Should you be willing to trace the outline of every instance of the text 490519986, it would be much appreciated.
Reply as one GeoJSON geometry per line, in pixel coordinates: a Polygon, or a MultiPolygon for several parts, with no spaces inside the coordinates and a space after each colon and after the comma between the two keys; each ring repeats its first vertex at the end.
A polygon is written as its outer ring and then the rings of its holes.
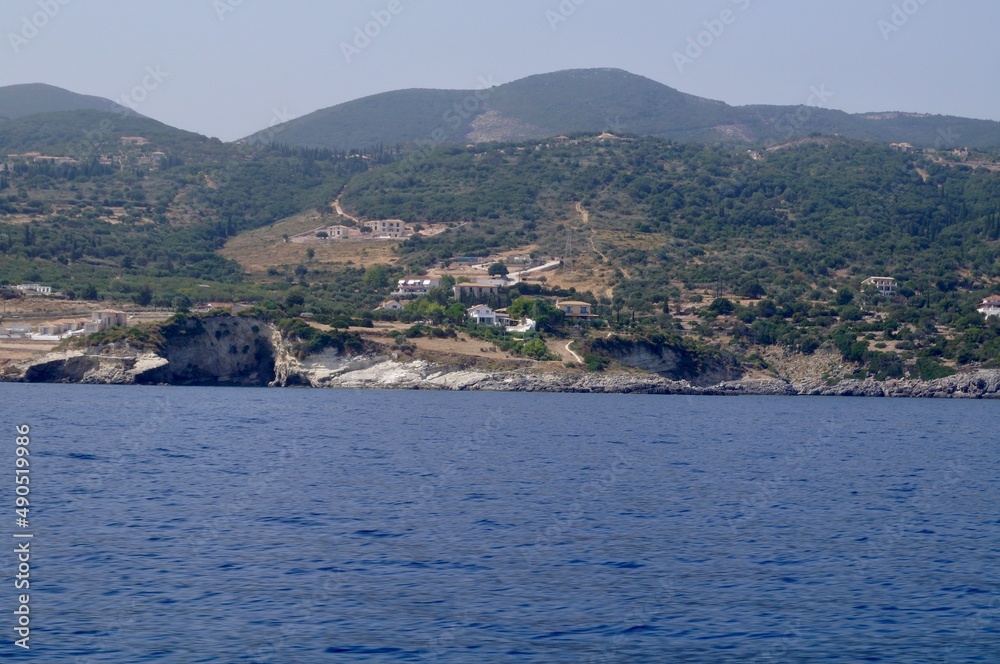
{"type": "MultiPolygon", "coordinates": [[[[14,582],[15,590],[26,591],[30,589],[30,573],[31,539],[34,535],[26,530],[29,528],[30,500],[30,426],[20,425],[16,427],[17,436],[15,440],[15,524],[19,530],[14,533],[15,545],[14,552],[17,558],[17,569],[14,582]]],[[[13,612],[17,620],[14,630],[17,636],[14,644],[25,649],[30,649],[30,595],[25,592],[17,596],[17,609],[13,612]]]]}

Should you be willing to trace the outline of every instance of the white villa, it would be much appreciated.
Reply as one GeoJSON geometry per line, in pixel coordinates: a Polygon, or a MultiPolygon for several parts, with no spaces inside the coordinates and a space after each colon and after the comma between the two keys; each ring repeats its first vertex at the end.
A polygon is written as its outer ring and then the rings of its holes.
{"type": "Polygon", "coordinates": [[[987,317],[994,316],[1000,316],[1000,295],[993,295],[987,297],[982,301],[977,309],[982,314],[987,317]]]}
{"type": "Polygon", "coordinates": [[[367,223],[367,226],[372,229],[373,235],[383,238],[396,238],[405,237],[407,234],[405,227],[405,222],[401,220],[375,220],[367,223]]]}
{"type": "Polygon", "coordinates": [[[407,277],[398,281],[397,290],[392,295],[403,297],[415,297],[428,294],[432,288],[436,288],[440,286],[440,279],[432,277],[407,277]]]}
{"type": "Polygon", "coordinates": [[[873,286],[881,295],[892,295],[896,293],[897,287],[897,283],[895,279],[891,277],[879,276],[872,276],[862,282],[862,286],[873,286]]]}
{"type": "Polygon", "coordinates": [[[481,304],[471,307],[467,310],[467,314],[471,321],[478,324],[491,325],[498,325],[497,313],[489,307],[481,304]]]}
{"type": "Polygon", "coordinates": [[[91,321],[85,323],[83,328],[86,334],[91,334],[102,331],[111,327],[127,325],[127,316],[124,312],[113,310],[100,310],[92,314],[91,321]]]}
{"type": "Polygon", "coordinates": [[[44,286],[37,284],[22,284],[11,287],[13,290],[24,291],[32,291],[44,294],[51,294],[52,290],[51,286],[44,286]]]}

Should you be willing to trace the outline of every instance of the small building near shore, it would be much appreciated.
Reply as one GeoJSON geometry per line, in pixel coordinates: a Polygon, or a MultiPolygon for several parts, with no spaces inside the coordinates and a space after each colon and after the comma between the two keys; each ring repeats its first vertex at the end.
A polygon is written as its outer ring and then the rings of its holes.
{"type": "Polygon", "coordinates": [[[84,331],[88,334],[92,334],[103,331],[111,327],[127,325],[127,316],[124,312],[113,310],[101,310],[92,313],[92,319],[84,324],[84,331]]]}

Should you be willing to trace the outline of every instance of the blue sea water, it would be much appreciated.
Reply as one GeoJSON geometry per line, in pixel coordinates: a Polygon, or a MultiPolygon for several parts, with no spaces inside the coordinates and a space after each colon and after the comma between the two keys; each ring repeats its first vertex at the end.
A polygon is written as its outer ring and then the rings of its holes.
{"type": "Polygon", "coordinates": [[[14,647],[15,555],[0,554],[5,586],[0,595],[0,657],[51,662],[999,662],[1000,658],[1000,468],[995,432],[999,403],[983,401],[461,393],[0,384],[7,469],[8,539],[13,533],[14,424],[31,425],[31,651],[14,647]]]}

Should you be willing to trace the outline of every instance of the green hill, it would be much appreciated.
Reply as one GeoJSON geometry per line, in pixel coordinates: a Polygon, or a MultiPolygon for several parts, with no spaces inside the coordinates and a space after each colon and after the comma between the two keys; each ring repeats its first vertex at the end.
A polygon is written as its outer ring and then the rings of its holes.
{"type": "Polygon", "coordinates": [[[134,116],[138,115],[129,109],[107,99],[74,93],[51,85],[35,83],[33,84],[22,84],[0,87],[0,118],[13,119],[36,114],[66,111],[89,110],[108,112],[134,116]]]}
{"type": "MultiPolygon", "coordinates": [[[[808,353],[824,344],[878,377],[912,371],[929,376],[963,365],[1000,362],[1000,320],[983,321],[974,304],[1000,286],[1000,160],[986,152],[903,152],[875,143],[893,122],[932,142],[936,131],[930,118],[890,114],[878,119],[810,108],[794,121],[845,135],[844,127],[859,126],[870,132],[859,139],[828,135],[781,141],[789,111],[779,107],[733,107],[692,97],[623,72],[597,70],[536,77],[480,92],[403,91],[362,100],[371,105],[352,130],[358,141],[389,145],[360,155],[293,145],[226,144],[136,115],[87,110],[36,113],[0,122],[0,155],[37,151],[74,160],[9,157],[0,172],[0,283],[42,282],[70,295],[177,307],[204,300],[250,300],[270,307],[282,303],[344,323],[371,315],[371,308],[389,295],[397,276],[497,251],[561,258],[573,265],[547,274],[547,281],[518,285],[490,305],[511,306],[519,295],[586,299],[609,328],[648,336],[684,334],[753,362],[755,349],[776,344],[808,353]],[[382,244],[378,261],[332,260],[323,255],[350,246],[289,244],[278,229],[257,250],[279,258],[247,267],[217,253],[234,236],[309,213],[330,222],[339,221],[329,206],[338,195],[348,214],[371,219],[400,218],[412,223],[443,223],[447,231],[382,244]],[[688,136],[712,130],[736,111],[745,114],[735,133],[771,136],[753,143],[687,142],[639,134],[668,119],[671,133],[688,136]],[[376,122],[441,143],[462,134],[461,143],[427,149],[395,145],[388,134],[366,134],[376,122]],[[466,145],[468,132],[529,132],[554,138],[466,145]],[[864,277],[891,274],[899,283],[898,296],[880,299],[860,289],[864,277]],[[419,113],[396,116],[415,97],[422,99],[419,113]],[[600,123],[594,132],[557,132],[600,123]],[[149,142],[121,141],[121,136],[141,136],[149,142]],[[604,128],[632,137],[607,136],[604,128]]],[[[402,315],[406,321],[435,320],[434,312],[465,310],[443,291],[402,315]]],[[[275,143],[295,143],[311,127],[292,123],[274,134],[275,143]]],[[[974,137],[970,124],[955,133],[974,137]]]]}
{"type": "Polygon", "coordinates": [[[65,156],[78,157],[119,148],[122,136],[142,136],[161,149],[171,149],[177,152],[205,148],[211,145],[221,148],[221,143],[217,140],[175,128],[155,120],[133,113],[126,114],[94,110],[67,111],[36,113],[0,123],[0,146],[9,152],[17,151],[40,150],[65,156]]]}
{"type": "Polygon", "coordinates": [[[277,142],[303,146],[345,149],[416,142],[453,143],[529,140],[577,132],[603,132],[657,136],[679,141],[780,142],[816,133],[834,134],[886,143],[907,142],[919,147],[955,147],[960,145],[983,149],[1000,149],[1000,122],[903,113],[849,114],[816,106],[734,106],[686,94],[647,78],[616,69],[584,69],[543,74],[479,90],[404,90],[374,95],[315,112],[250,136],[250,141],[277,142]]]}
{"type": "Polygon", "coordinates": [[[614,266],[651,282],[729,283],[758,281],[774,289],[787,282],[789,271],[802,271],[802,287],[828,281],[841,269],[857,274],[890,272],[911,275],[922,284],[941,282],[951,288],[1000,279],[1000,172],[914,153],[902,153],[875,144],[836,137],[810,138],[751,155],[745,149],[722,145],[677,144],[653,137],[624,140],[580,137],[567,141],[439,149],[416,160],[405,159],[353,178],[341,199],[350,212],[369,218],[400,218],[410,222],[472,222],[453,233],[407,241],[401,249],[417,263],[535,244],[545,253],[558,255],[565,250],[565,227],[575,225],[583,236],[599,235],[605,256],[614,266]],[[585,228],[572,206],[579,201],[590,214],[585,228]]]}

